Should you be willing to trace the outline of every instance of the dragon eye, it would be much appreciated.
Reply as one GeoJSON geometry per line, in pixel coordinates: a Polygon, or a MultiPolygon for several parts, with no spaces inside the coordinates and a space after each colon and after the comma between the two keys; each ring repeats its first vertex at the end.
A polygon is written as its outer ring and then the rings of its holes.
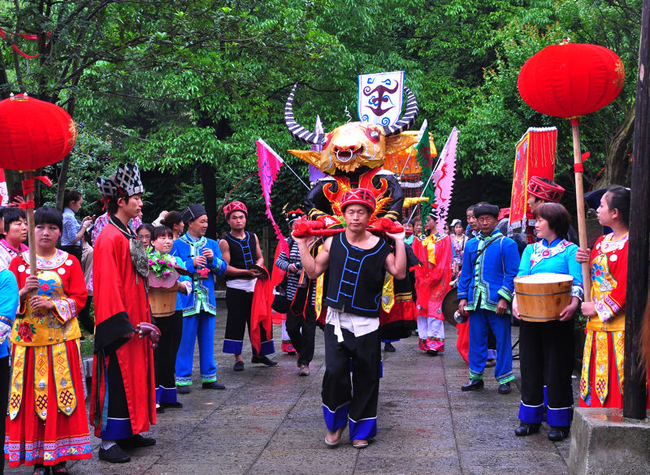
{"type": "Polygon", "coordinates": [[[374,143],[378,143],[380,139],[380,134],[378,131],[374,129],[370,128],[366,129],[366,134],[369,139],[374,143]]]}

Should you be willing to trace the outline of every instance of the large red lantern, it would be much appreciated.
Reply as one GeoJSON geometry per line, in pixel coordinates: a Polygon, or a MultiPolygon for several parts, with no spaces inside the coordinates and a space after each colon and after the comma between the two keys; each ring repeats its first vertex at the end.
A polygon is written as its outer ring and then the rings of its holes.
{"type": "MultiPolygon", "coordinates": [[[[564,41],[562,45],[549,45],[529,59],[520,70],[518,86],[521,97],[531,108],[543,114],[570,119],[573,133],[574,165],[580,248],[587,249],[586,219],[584,206],[583,169],[579,127],[580,117],[598,110],[612,102],[620,93],[624,85],[625,73],[623,63],[615,53],[602,46],[587,44],[574,44],[564,41]]],[[[583,281],[585,292],[585,302],[590,300],[591,277],[588,263],[583,263],[583,281]]]]}
{"type": "MultiPolygon", "coordinates": [[[[72,150],[76,140],[76,126],[67,112],[54,104],[32,98],[24,94],[0,101],[0,168],[24,171],[23,190],[25,202],[20,205],[27,213],[30,262],[30,272],[36,276],[36,254],[34,226],[34,203],[33,199],[34,185],[33,171],[60,161],[72,150]]],[[[52,184],[47,177],[34,177],[50,185],[52,184]]]]}
{"type": "Polygon", "coordinates": [[[566,43],[559,45],[550,45],[530,58],[521,69],[518,80],[518,86],[522,99],[532,108],[541,113],[557,117],[574,118],[594,112],[611,103],[620,93],[624,85],[625,73],[623,63],[613,51],[599,45],[566,43]]]}
{"type": "Polygon", "coordinates": [[[34,170],[58,162],[71,152],[76,140],[76,127],[72,119],[65,110],[54,104],[29,97],[25,95],[17,95],[0,102],[0,167],[5,169],[20,170],[34,170]]]}

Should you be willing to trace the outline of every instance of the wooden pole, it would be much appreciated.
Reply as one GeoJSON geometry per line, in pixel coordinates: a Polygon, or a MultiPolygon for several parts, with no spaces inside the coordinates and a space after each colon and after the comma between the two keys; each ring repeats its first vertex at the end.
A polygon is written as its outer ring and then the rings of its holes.
{"type": "Polygon", "coordinates": [[[650,51],[648,43],[650,39],[650,0],[643,0],[643,7],[639,53],[639,69],[637,87],[633,153],[630,222],[628,249],[628,261],[625,334],[624,377],[624,394],[623,415],[628,418],[641,420],[646,418],[646,368],[640,365],[640,339],[641,327],[648,294],[648,234],[650,230],[648,220],[648,211],[650,202],[650,123],[647,118],[650,113],[650,51]]]}
{"type": "MultiPolygon", "coordinates": [[[[35,234],[34,211],[33,207],[29,207],[25,209],[27,221],[28,229],[29,261],[31,275],[37,275],[36,253],[35,234]]],[[[32,180],[33,178],[33,171],[25,171],[25,181],[32,180]]],[[[32,191],[25,196],[25,201],[29,202],[34,200],[34,192],[32,191]]]]}
{"type": "MultiPolygon", "coordinates": [[[[578,227],[580,249],[588,249],[586,222],[582,166],[582,158],[580,140],[579,121],[578,117],[571,120],[573,136],[573,148],[574,154],[575,176],[576,200],[577,205],[578,227]]],[[[591,288],[590,265],[588,262],[582,264],[583,281],[585,302],[591,301],[591,288]]]]}

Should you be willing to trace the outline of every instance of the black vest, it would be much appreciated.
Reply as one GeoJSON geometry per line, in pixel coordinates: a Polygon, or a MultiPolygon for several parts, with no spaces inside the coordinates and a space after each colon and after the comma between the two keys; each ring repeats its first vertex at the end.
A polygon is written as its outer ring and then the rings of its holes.
{"type": "Polygon", "coordinates": [[[372,249],[363,250],[348,243],[344,232],[334,236],[331,243],[327,292],[324,301],[327,306],[357,315],[369,317],[379,317],[380,313],[381,297],[385,274],[384,264],[387,256],[393,250],[382,238],[372,249]]]}
{"type": "MultiPolygon", "coordinates": [[[[256,262],[255,252],[257,242],[255,236],[246,230],[244,239],[239,239],[234,237],[228,232],[223,239],[228,243],[230,251],[230,260],[229,265],[239,269],[248,269],[256,262]]],[[[234,278],[243,279],[252,279],[252,277],[239,277],[226,277],[226,280],[230,280],[234,278]]]]}

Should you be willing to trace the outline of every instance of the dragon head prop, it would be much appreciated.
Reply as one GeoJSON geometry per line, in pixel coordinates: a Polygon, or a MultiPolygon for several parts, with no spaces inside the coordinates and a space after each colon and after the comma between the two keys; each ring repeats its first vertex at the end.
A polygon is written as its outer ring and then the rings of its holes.
{"type": "Polygon", "coordinates": [[[295,121],[293,110],[293,101],[297,83],[291,91],[285,107],[285,121],[290,133],[295,138],[306,143],[322,145],[322,151],[302,150],[289,150],[290,153],[318,168],[325,173],[334,175],[337,170],[347,173],[352,172],[362,167],[377,168],[382,166],[386,155],[396,153],[409,147],[416,143],[416,137],[402,135],[401,132],[413,124],[418,115],[419,109],[414,95],[408,88],[404,88],[407,95],[406,113],[393,125],[387,126],[375,125],[365,122],[351,122],[338,127],[329,133],[317,134],[311,132],[295,121]]]}

